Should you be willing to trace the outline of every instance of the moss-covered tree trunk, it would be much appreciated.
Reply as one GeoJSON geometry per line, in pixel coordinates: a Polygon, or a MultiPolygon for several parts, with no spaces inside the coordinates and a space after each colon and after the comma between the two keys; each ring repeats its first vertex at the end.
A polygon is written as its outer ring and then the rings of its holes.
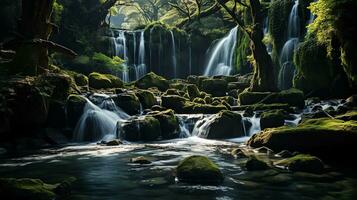
{"type": "Polygon", "coordinates": [[[263,31],[262,22],[263,24],[262,7],[259,0],[250,0],[250,10],[252,18],[252,23],[253,21],[251,32],[249,33],[251,41],[251,48],[253,55],[254,61],[254,73],[250,88],[250,91],[275,91],[277,90],[275,82],[275,75],[273,65],[271,58],[266,49],[266,47],[263,41],[264,36],[263,31]]]}
{"type": "Polygon", "coordinates": [[[15,71],[23,72],[30,75],[35,75],[39,73],[48,67],[48,44],[44,41],[48,41],[51,33],[52,27],[50,21],[52,10],[54,0],[22,0],[22,13],[21,18],[18,22],[18,31],[21,36],[21,40],[15,48],[16,55],[13,61],[14,66],[13,67],[15,71]]]}

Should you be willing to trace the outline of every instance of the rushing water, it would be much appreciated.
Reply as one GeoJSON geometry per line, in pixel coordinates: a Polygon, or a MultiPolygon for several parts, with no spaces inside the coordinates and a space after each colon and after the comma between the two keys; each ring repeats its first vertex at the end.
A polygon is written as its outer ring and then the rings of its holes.
{"type": "Polygon", "coordinates": [[[173,31],[170,31],[171,39],[172,55],[172,59],[173,73],[173,77],[176,78],[177,78],[177,63],[176,50],[175,39],[173,31]]]}
{"type": "Polygon", "coordinates": [[[230,31],[228,35],[218,41],[218,42],[214,47],[209,57],[207,66],[206,66],[205,70],[204,75],[208,76],[221,75],[230,75],[231,72],[233,67],[233,60],[237,39],[237,33],[238,27],[235,27],[230,31]]]}

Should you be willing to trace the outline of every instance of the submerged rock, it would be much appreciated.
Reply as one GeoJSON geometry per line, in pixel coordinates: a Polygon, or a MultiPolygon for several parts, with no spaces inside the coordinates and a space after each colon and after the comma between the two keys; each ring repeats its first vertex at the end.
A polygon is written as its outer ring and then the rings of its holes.
{"type": "Polygon", "coordinates": [[[303,154],[299,154],[299,155],[276,162],[275,165],[284,167],[292,171],[297,171],[315,173],[319,173],[323,172],[324,168],[324,163],[318,158],[314,156],[303,154]]]}
{"type": "Polygon", "coordinates": [[[249,146],[256,147],[260,147],[265,146],[277,152],[284,150],[294,152],[296,151],[316,155],[328,160],[338,160],[342,159],[349,160],[352,153],[355,149],[355,145],[357,144],[357,121],[345,121],[327,118],[322,118],[320,119],[310,119],[295,127],[282,127],[271,129],[267,129],[257,134],[253,135],[247,143],[249,146]]]}
{"type": "Polygon", "coordinates": [[[122,144],[123,144],[123,142],[119,140],[115,139],[117,140],[113,140],[106,142],[106,146],[118,146],[122,144]]]}
{"type": "Polygon", "coordinates": [[[142,156],[138,156],[140,157],[132,158],[130,160],[131,163],[139,164],[143,165],[144,164],[151,164],[151,161],[146,158],[142,156]]]}
{"type": "Polygon", "coordinates": [[[179,164],[176,169],[176,174],[179,181],[196,184],[215,184],[213,185],[219,184],[223,181],[224,177],[218,166],[206,157],[202,156],[194,155],[196,156],[191,156],[186,158],[182,161],[179,164]]]}
{"type": "Polygon", "coordinates": [[[254,157],[250,157],[245,164],[245,166],[248,171],[252,171],[267,170],[269,167],[265,162],[254,157]]]}
{"type": "Polygon", "coordinates": [[[264,112],[261,115],[260,121],[261,129],[278,127],[283,126],[285,122],[285,115],[284,110],[272,110],[264,112]]]}

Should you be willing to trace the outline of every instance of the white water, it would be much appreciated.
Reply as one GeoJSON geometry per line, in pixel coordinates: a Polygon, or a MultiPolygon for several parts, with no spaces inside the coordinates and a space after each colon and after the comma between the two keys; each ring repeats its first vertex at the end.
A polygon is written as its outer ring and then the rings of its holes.
{"type": "Polygon", "coordinates": [[[234,27],[230,32],[215,45],[212,52],[209,57],[207,66],[206,66],[205,70],[204,75],[208,76],[221,75],[228,75],[231,73],[233,66],[233,57],[237,39],[237,33],[238,27],[234,27]]]}
{"type": "Polygon", "coordinates": [[[170,31],[171,39],[172,53],[172,57],[173,73],[173,77],[176,78],[177,78],[177,65],[176,50],[175,40],[173,32],[174,31],[170,31]]]}
{"type": "Polygon", "coordinates": [[[144,34],[144,30],[141,30],[140,32],[140,36],[139,51],[138,66],[137,64],[135,68],[136,76],[136,80],[139,79],[147,73],[146,71],[145,56],[145,45],[144,34]]]}
{"type": "Polygon", "coordinates": [[[290,15],[289,14],[288,33],[287,40],[282,49],[280,57],[280,66],[281,66],[278,77],[278,85],[279,89],[283,90],[288,89],[292,86],[292,81],[294,77],[295,71],[295,67],[293,64],[293,53],[297,46],[299,41],[300,31],[300,22],[298,12],[299,1],[295,0],[295,2],[292,8],[290,15]]]}
{"type": "Polygon", "coordinates": [[[75,128],[74,133],[74,141],[78,142],[89,141],[95,141],[112,139],[116,137],[116,128],[117,124],[124,120],[130,118],[125,112],[115,105],[112,99],[106,99],[98,106],[93,103],[88,99],[86,98],[87,102],[83,110],[83,114],[80,119],[75,128]]]}

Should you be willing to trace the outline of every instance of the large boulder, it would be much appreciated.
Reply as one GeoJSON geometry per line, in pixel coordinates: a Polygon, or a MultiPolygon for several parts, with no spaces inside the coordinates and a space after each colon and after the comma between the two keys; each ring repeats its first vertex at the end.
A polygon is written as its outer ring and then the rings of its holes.
{"type": "Polygon", "coordinates": [[[151,141],[158,140],[161,135],[160,121],[151,116],[144,116],[146,117],[133,118],[121,124],[119,122],[118,134],[120,138],[128,141],[151,141]]]}
{"type": "Polygon", "coordinates": [[[179,121],[175,114],[173,110],[170,109],[165,111],[159,112],[155,112],[149,113],[149,114],[160,122],[161,135],[163,139],[171,139],[176,138],[178,137],[180,132],[179,121]]]}
{"type": "Polygon", "coordinates": [[[143,109],[147,109],[152,107],[153,106],[158,104],[156,98],[153,93],[147,90],[140,90],[136,92],[136,96],[138,97],[141,104],[143,108],[143,109]]]}
{"type": "Polygon", "coordinates": [[[186,158],[182,161],[179,164],[176,169],[176,174],[179,181],[196,184],[207,184],[209,185],[214,184],[212,185],[220,184],[223,180],[224,179],[223,175],[218,166],[206,157],[202,156],[194,155],[196,156],[191,156],[186,158]]]}
{"type": "Polygon", "coordinates": [[[76,85],[74,81],[69,75],[62,73],[49,73],[39,76],[37,80],[38,84],[45,85],[51,88],[52,90],[51,94],[50,94],[53,99],[61,100],[65,100],[71,92],[73,88],[74,89],[77,90],[76,85]]]}
{"type": "Polygon", "coordinates": [[[253,135],[247,143],[250,147],[262,147],[264,146],[269,148],[276,152],[287,150],[293,152],[297,151],[303,153],[311,154],[322,158],[325,160],[331,160],[350,159],[351,154],[355,151],[355,146],[357,143],[357,121],[346,121],[327,118],[321,118],[319,119],[309,119],[295,127],[282,127],[270,129],[266,129],[258,134],[253,135]]]}
{"type": "Polygon", "coordinates": [[[161,106],[172,109],[176,111],[182,110],[188,100],[188,99],[185,98],[177,95],[166,95],[161,97],[161,106]]]}
{"type": "Polygon", "coordinates": [[[84,110],[85,104],[86,106],[87,101],[84,97],[77,95],[70,95],[67,100],[66,104],[67,116],[67,120],[69,127],[74,128],[82,115],[84,110]]]}
{"type": "Polygon", "coordinates": [[[269,167],[265,162],[261,160],[256,158],[257,157],[250,157],[245,164],[245,166],[248,171],[252,171],[267,170],[269,167]]]}
{"type": "Polygon", "coordinates": [[[88,77],[82,74],[75,74],[74,77],[75,83],[76,81],[77,86],[87,86],[88,84],[88,79],[89,81],[88,77]]]}
{"type": "Polygon", "coordinates": [[[142,89],[147,89],[152,87],[156,87],[157,88],[161,91],[166,91],[169,87],[169,81],[162,77],[155,74],[156,73],[150,72],[135,82],[135,86],[142,89]]]}
{"type": "Polygon", "coordinates": [[[110,74],[101,74],[96,72],[92,72],[94,73],[89,74],[89,87],[97,89],[114,88],[119,88],[123,87],[123,82],[117,77],[110,74]]]}
{"type": "Polygon", "coordinates": [[[284,104],[289,104],[290,106],[294,106],[302,108],[305,106],[304,98],[304,94],[302,91],[295,89],[291,89],[283,91],[282,91],[278,93],[264,92],[250,92],[246,91],[239,94],[239,100],[241,105],[250,105],[259,103],[268,104],[273,104],[277,103],[284,104]]]}
{"type": "Polygon", "coordinates": [[[191,100],[196,99],[194,98],[200,97],[200,92],[197,86],[193,84],[189,84],[188,86],[187,84],[187,92],[191,100]]]}
{"type": "Polygon", "coordinates": [[[322,173],[324,170],[324,163],[318,158],[314,156],[303,154],[298,154],[298,155],[278,161],[274,164],[278,166],[284,167],[292,171],[297,171],[313,173],[322,173]]]}
{"type": "Polygon", "coordinates": [[[227,87],[228,85],[227,81],[226,81],[222,79],[206,79],[202,81],[201,87],[202,91],[206,92],[213,95],[214,96],[225,96],[227,91],[227,87]]]}
{"type": "Polygon", "coordinates": [[[133,93],[127,92],[129,93],[122,93],[112,98],[117,106],[118,106],[126,112],[127,114],[132,115],[139,114],[140,112],[140,101],[138,97],[133,93]]]}
{"type": "Polygon", "coordinates": [[[240,114],[229,111],[221,111],[221,112],[208,118],[200,124],[195,128],[198,128],[198,136],[210,139],[214,139],[235,138],[245,136],[245,135],[242,118],[240,114]]]}
{"type": "Polygon", "coordinates": [[[272,128],[276,127],[283,126],[285,122],[285,115],[284,110],[271,110],[269,111],[263,112],[261,115],[260,121],[260,125],[262,130],[266,128],[272,128]]]}

